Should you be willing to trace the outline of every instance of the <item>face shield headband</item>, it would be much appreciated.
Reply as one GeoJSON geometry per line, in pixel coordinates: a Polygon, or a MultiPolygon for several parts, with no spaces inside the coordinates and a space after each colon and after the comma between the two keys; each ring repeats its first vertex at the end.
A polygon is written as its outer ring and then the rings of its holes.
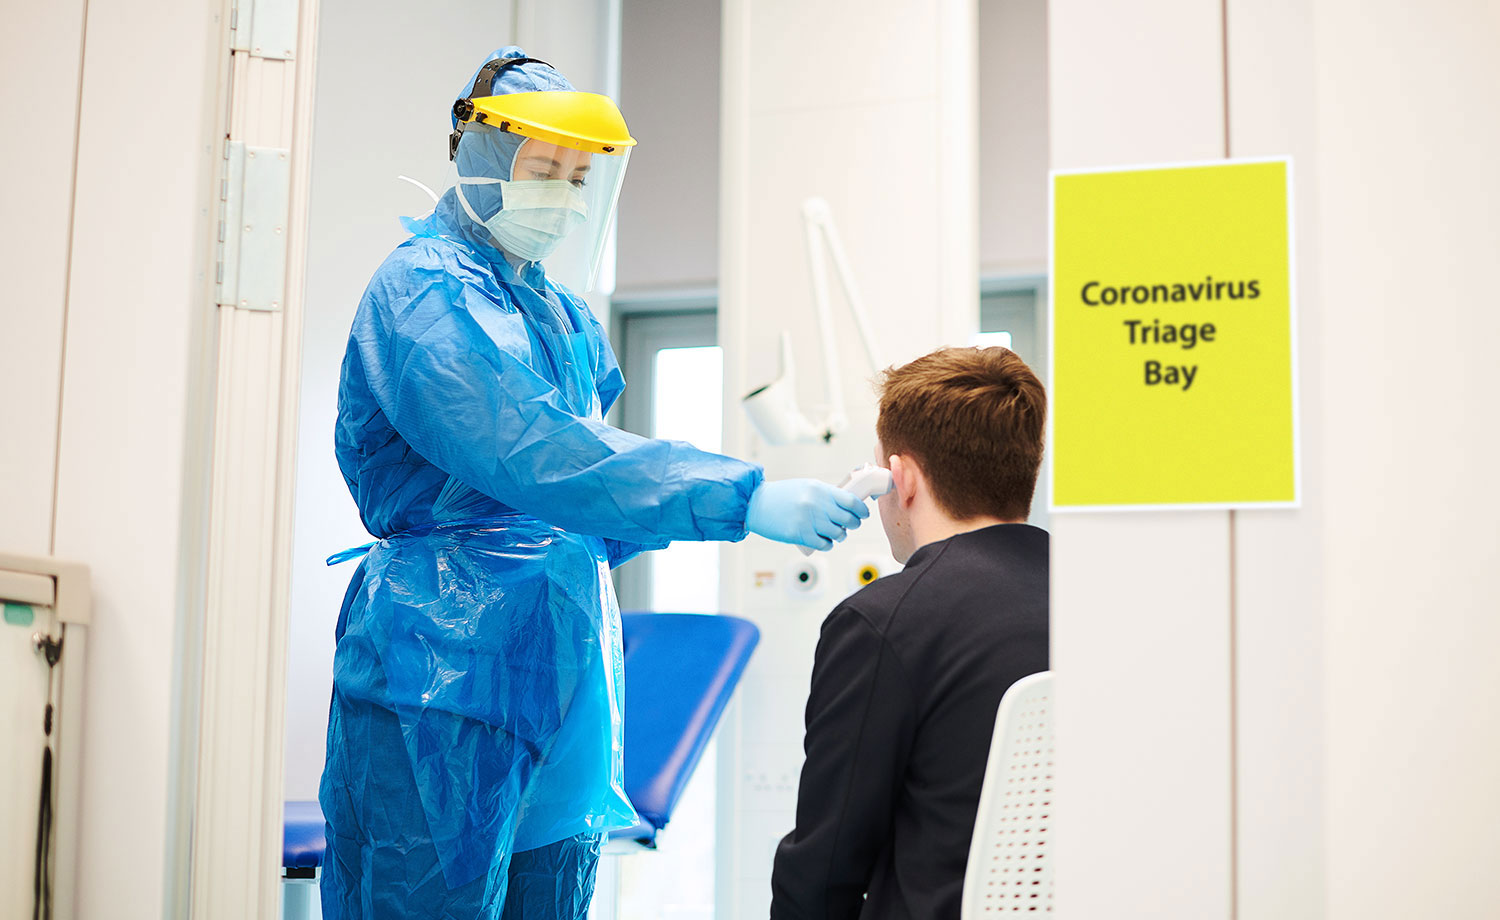
{"type": "Polygon", "coordinates": [[[457,124],[449,139],[449,161],[455,160],[458,146],[465,128],[474,111],[472,99],[481,95],[487,95],[495,80],[508,69],[528,63],[537,63],[551,68],[550,63],[530,57],[498,58],[486,63],[477,74],[467,94],[454,102],[452,111],[457,124]],[[486,88],[485,94],[480,92],[481,88],[486,88]]]}

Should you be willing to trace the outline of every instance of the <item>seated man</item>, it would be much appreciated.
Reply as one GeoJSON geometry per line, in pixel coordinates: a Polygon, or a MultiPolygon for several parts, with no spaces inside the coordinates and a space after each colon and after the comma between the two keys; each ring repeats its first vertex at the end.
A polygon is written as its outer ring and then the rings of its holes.
{"type": "Polygon", "coordinates": [[[1048,668],[1048,533],[1026,524],[1043,449],[1045,392],[1027,364],[1006,348],[940,350],[886,373],[881,385],[878,458],[892,473],[893,490],[878,501],[891,551],[906,569],[869,585],[840,604],[822,625],[806,712],[805,761],[800,780],[795,829],[778,846],[773,870],[772,920],[827,918],[939,920],[959,917],[962,885],[998,704],[1013,681],[1048,668]]]}

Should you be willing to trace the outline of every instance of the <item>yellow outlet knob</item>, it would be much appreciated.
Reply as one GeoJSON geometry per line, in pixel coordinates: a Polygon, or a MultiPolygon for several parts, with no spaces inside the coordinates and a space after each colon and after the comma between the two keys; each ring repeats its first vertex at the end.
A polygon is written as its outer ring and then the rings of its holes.
{"type": "Polygon", "coordinates": [[[880,572],[878,567],[870,563],[859,568],[857,572],[857,579],[860,585],[867,585],[880,578],[880,572]]]}

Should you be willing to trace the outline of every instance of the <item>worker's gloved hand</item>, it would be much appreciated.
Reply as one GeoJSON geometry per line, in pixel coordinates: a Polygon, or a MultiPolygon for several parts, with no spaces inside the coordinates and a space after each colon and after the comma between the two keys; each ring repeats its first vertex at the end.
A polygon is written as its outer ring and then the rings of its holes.
{"type": "Polygon", "coordinates": [[[790,479],[764,482],[751,496],[745,524],[749,531],[769,539],[819,550],[831,549],[833,543],[844,539],[848,530],[856,529],[870,513],[864,502],[848,491],[815,479],[790,479]]]}

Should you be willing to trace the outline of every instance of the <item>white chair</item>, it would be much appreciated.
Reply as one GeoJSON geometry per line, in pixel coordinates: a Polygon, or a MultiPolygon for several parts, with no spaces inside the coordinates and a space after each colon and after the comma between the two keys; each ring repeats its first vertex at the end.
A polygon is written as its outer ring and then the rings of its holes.
{"type": "Polygon", "coordinates": [[[1011,686],[1000,703],[977,814],[965,878],[961,910],[963,920],[998,915],[1049,913],[1053,910],[1053,863],[1050,839],[1054,803],[1053,700],[1051,671],[1046,671],[1024,677],[1011,686]]]}

